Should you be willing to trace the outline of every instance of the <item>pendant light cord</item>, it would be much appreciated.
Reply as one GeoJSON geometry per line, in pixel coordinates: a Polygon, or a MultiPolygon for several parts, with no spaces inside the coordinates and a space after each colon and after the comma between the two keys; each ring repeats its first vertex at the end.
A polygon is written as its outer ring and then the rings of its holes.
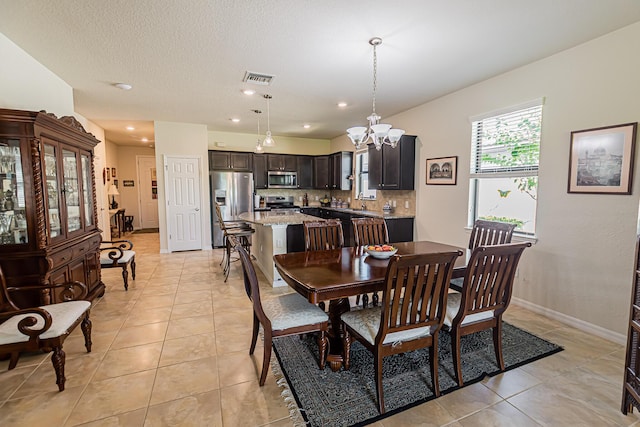
{"type": "Polygon", "coordinates": [[[372,100],[373,98],[372,109],[375,116],[376,114],[376,101],[377,79],[377,54],[376,47],[377,49],[377,44],[373,44],[373,87],[372,100]]]}

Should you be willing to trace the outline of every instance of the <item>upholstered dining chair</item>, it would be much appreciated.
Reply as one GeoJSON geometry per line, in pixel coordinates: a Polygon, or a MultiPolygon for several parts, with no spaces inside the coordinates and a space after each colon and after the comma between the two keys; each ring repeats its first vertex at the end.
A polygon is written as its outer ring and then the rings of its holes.
{"type": "Polygon", "coordinates": [[[344,239],[342,225],[341,221],[338,219],[326,219],[328,220],[312,221],[304,221],[303,225],[305,244],[305,250],[309,251],[328,250],[342,248],[344,245],[344,239]]]}
{"type": "Polygon", "coordinates": [[[91,322],[89,318],[91,303],[83,299],[87,294],[87,288],[82,282],[72,282],[47,286],[42,284],[13,287],[8,287],[2,269],[0,269],[0,322],[0,354],[10,354],[8,370],[15,369],[21,352],[52,351],[51,359],[56,375],[56,381],[59,391],[63,391],[65,387],[65,354],[62,348],[65,340],[74,329],[80,324],[83,333],[87,352],[91,352],[91,322]],[[17,308],[10,295],[20,292],[32,292],[47,289],[63,302],[37,307],[23,309],[17,308]]]}
{"type": "Polygon", "coordinates": [[[220,204],[216,202],[215,207],[218,220],[221,229],[223,233],[223,238],[224,248],[223,257],[220,265],[224,265],[223,270],[225,278],[225,283],[228,279],[232,260],[231,255],[234,249],[229,240],[230,235],[236,237],[240,242],[245,250],[250,254],[251,242],[251,235],[256,231],[245,222],[241,221],[225,221],[222,216],[220,204]]]}
{"type": "MultiPolygon", "coordinates": [[[[376,245],[389,243],[388,230],[387,231],[386,221],[382,218],[365,217],[367,218],[353,218],[351,219],[353,227],[355,242],[355,246],[376,245]]],[[[369,298],[368,294],[363,294],[356,297],[356,304],[357,306],[362,298],[363,307],[367,307],[369,298]]],[[[372,295],[373,305],[378,305],[378,293],[373,293],[372,295]]]]}
{"type": "Polygon", "coordinates": [[[256,346],[260,325],[262,325],[264,336],[264,349],[262,367],[259,383],[260,387],[264,385],[268,371],[272,347],[272,340],[282,336],[297,335],[318,332],[319,368],[324,369],[326,362],[326,357],[328,341],[327,336],[329,321],[328,315],[320,308],[310,303],[297,293],[292,293],[261,301],[258,279],[252,261],[243,246],[235,236],[230,236],[229,240],[239,254],[242,265],[246,292],[253,305],[253,326],[252,339],[249,354],[253,354],[256,346]]]}
{"type": "Polygon", "coordinates": [[[444,322],[445,327],[451,334],[452,352],[455,372],[459,386],[463,385],[461,365],[461,337],[486,329],[492,328],[494,350],[500,370],[504,370],[504,361],[502,353],[502,316],[508,307],[510,302],[515,274],[521,256],[525,248],[530,247],[531,243],[519,243],[477,247],[473,251],[467,267],[461,293],[456,292],[449,294],[444,322]]]}
{"type": "Polygon", "coordinates": [[[135,257],[136,253],[133,249],[133,243],[129,240],[116,240],[112,241],[102,241],[100,247],[100,264],[102,269],[111,268],[121,268],[125,291],[128,290],[128,268],[130,267],[133,280],[135,280],[136,274],[136,262],[135,257]]]}
{"type": "Polygon", "coordinates": [[[384,292],[381,305],[347,312],[340,316],[344,330],[343,341],[345,370],[350,368],[350,348],[353,337],[373,353],[377,397],[380,414],[385,414],[383,387],[383,357],[429,347],[430,367],[434,395],[439,397],[438,366],[438,334],[443,324],[449,283],[456,258],[461,255],[461,250],[434,254],[398,255],[392,257],[386,271],[384,292]]]}

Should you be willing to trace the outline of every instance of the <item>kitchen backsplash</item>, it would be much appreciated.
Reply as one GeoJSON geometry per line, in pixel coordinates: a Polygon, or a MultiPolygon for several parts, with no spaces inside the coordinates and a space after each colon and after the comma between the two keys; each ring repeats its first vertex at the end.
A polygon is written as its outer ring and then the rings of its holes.
{"type": "Polygon", "coordinates": [[[401,215],[415,215],[415,205],[416,195],[415,191],[405,191],[401,190],[393,191],[377,191],[377,196],[376,200],[356,200],[353,191],[302,190],[280,189],[265,189],[256,191],[261,197],[272,196],[293,196],[295,205],[302,206],[302,200],[305,193],[307,193],[310,206],[320,206],[319,200],[325,196],[332,197],[349,203],[349,207],[353,209],[360,209],[363,202],[366,206],[366,210],[382,213],[384,204],[388,201],[391,206],[395,205],[394,212],[401,215]]]}

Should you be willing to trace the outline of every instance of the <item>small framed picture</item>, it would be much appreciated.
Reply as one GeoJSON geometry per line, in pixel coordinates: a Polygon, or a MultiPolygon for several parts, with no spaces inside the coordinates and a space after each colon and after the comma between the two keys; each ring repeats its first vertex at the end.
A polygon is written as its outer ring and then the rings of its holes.
{"type": "Polygon", "coordinates": [[[111,175],[114,179],[116,176],[116,168],[114,167],[112,168],[111,169],[111,175]]]}
{"type": "Polygon", "coordinates": [[[111,180],[110,175],[110,168],[106,168],[106,181],[109,182],[111,180]]]}
{"type": "Polygon", "coordinates": [[[426,185],[456,185],[457,181],[457,156],[449,156],[451,157],[432,158],[426,160],[426,185]]]}
{"type": "Polygon", "coordinates": [[[637,129],[637,122],[631,123],[577,131],[571,132],[568,193],[613,194],[631,194],[634,153],[637,129]]]}

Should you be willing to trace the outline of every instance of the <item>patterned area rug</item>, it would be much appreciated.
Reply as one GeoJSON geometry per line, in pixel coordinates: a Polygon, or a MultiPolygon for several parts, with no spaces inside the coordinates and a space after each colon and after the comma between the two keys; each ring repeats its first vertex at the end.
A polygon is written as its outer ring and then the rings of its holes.
{"type": "MultiPolygon", "coordinates": [[[[332,372],[328,366],[321,372],[317,365],[317,347],[314,335],[309,335],[301,339],[297,336],[274,339],[275,352],[284,376],[280,381],[286,381],[293,395],[288,397],[291,408],[294,398],[301,415],[308,426],[359,426],[366,425],[434,398],[430,373],[428,348],[385,358],[383,364],[383,382],[386,412],[382,417],[377,410],[373,355],[356,341],[352,345],[352,365],[349,371],[332,372]]],[[[563,348],[504,322],[503,327],[503,353],[506,371],[558,352],[563,348]]],[[[490,330],[463,337],[461,347],[464,385],[480,381],[487,375],[492,376],[500,373],[495,358],[490,330]]],[[[439,377],[441,393],[446,394],[459,388],[455,380],[449,334],[444,332],[439,335],[439,377]]],[[[285,387],[284,398],[289,394],[285,384],[281,384],[285,387]]],[[[297,412],[293,407],[293,419],[297,412]]]]}

